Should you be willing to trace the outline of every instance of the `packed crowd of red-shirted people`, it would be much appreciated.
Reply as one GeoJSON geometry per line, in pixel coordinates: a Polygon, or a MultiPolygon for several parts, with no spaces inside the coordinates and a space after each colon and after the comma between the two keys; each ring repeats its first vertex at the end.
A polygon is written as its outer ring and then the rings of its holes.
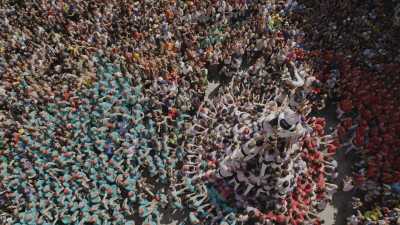
{"type": "Polygon", "coordinates": [[[400,218],[400,99],[400,65],[398,45],[398,16],[399,6],[395,7],[395,3],[376,1],[345,1],[340,4],[341,11],[334,7],[329,8],[329,3],[320,0],[313,12],[320,12],[309,17],[314,27],[310,29],[309,38],[316,49],[313,53],[318,70],[317,75],[325,85],[325,90],[337,104],[337,115],[339,123],[336,129],[336,133],[343,144],[343,149],[350,158],[354,157],[353,177],[345,182],[345,186],[356,187],[353,202],[354,215],[348,218],[348,224],[354,225],[363,224],[400,224],[400,218]],[[324,22],[320,22],[320,18],[325,18],[324,22]]]}

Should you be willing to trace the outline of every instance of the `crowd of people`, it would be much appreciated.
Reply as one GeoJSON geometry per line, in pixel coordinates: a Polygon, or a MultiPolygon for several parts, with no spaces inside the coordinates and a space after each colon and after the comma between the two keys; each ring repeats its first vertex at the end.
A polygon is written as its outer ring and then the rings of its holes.
{"type": "MultiPolygon", "coordinates": [[[[316,18],[320,13],[309,16],[313,7],[294,1],[254,1],[236,0],[184,1],[176,0],[44,1],[2,1],[0,8],[0,202],[1,224],[160,224],[162,212],[169,209],[187,212],[187,218],[180,218],[183,224],[320,224],[324,221],[316,215],[332,200],[332,194],[336,191],[337,163],[332,157],[338,147],[337,137],[350,136],[349,152],[357,152],[361,159],[354,179],[356,188],[363,191],[362,199],[356,205],[360,213],[350,218],[349,224],[361,224],[386,219],[391,222],[398,218],[399,194],[398,140],[397,82],[395,65],[383,64],[381,54],[387,56],[395,51],[389,48],[394,32],[374,38],[382,30],[375,30],[374,22],[381,11],[371,12],[366,20],[362,13],[370,8],[357,7],[357,13],[342,23],[357,26],[364,32],[362,24],[368,26],[364,39],[375,40],[385,51],[378,51],[372,46],[367,49],[358,49],[357,63],[368,57],[375,72],[360,69],[344,57],[311,51],[312,48],[323,49],[325,44],[349,54],[349,47],[337,43],[360,45],[360,41],[344,42],[352,32],[342,32],[336,37],[335,23],[317,30],[301,17],[316,18]],[[340,125],[334,134],[325,134],[325,119],[310,116],[311,111],[323,108],[326,95],[340,97],[340,125]],[[221,81],[221,86],[212,99],[205,99],[208,78],[212,76],[221,81]],[[316,67],[315,58],[326,60],[316,67]],[[362,101],[374,102],[373,108],[362,101]],[[326,79],[328,65],[332,65],[326,79]]],[[[327,14],[331,6],[325,2],[319,11],[327,14]]]]}
{"type": "Polygon", "coordinates": [[[319,71],[317,76],[325,85],[332,100],[337,102],[337,115],[340,122],[335,132],[343,144],[343,149],[354,161],[353,176],[345,180],[344,190],[349,191],[355,188],[353,202],[354,215],[350,216],[347,222],[352,225],[371,224],[400,224],[400,181],[399,152],[400,140],[399,131],[400,126],[399,101],[400,70],[399,45],[399,9],[400,5],[389,1],[345,1],[335,5],[331,5],[327,2],[317,5],[306,18],[311,18],[308,22],[311,29],[306,32],[312,41],[308,41],[315,49],[316,63],[314,67],[319,71]]]}

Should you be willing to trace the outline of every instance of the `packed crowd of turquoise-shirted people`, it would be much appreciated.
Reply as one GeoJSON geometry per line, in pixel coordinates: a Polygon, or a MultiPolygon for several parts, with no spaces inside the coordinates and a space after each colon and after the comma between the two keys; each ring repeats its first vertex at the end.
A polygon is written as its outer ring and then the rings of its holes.
{"type": "MultiPolygon", "coordinates": [[[[178,116],[172,123],[174,130],[169,130],[169,136],[159,136],[165,121],[156,121],[149,115],[160,110],[152,106],[152,100],[145,97],[140,80],[135,78],[136,85],[128,76],[121,76],[119,67],[94,58],[99,63],[97,69],[98,81],[92,83],[87,87],[57,102],[47,104],[45,110],[39,110],[32,105],[25,105],[28,109],[24,124],[18,131],[18,139],[4,151],[1,158],[2,168],[0,172],[4,189],[12,191],[6,195],[7,203],[17,210],[17,216],[20,224],[44,224],[48,221],[60,220],[64,224],[91,222],[97,224],[129,224],[125,219],[135,215],[139,203],[139,214],[150,222],[153,221],[161,202],[153,203],[142,193],[146,185],[140,181],[146,175],[149,179],[153,179],[162,184],[168,184],[168,171],[175,170],[177,162],[180,158],[179,150],[172,147],[175,143],[176,132],[180,130],[184,117],[178,116]],[[67,138],[60,137],[61,132],[65,134],[67,138]],[[47,129],[36,129],[44,125],[47,129]],[[74,100],[80,101],[75,106],[74,100]],[[24,211],[21,207],[27,207],[24,211]]],[[[161,94],[164,88],[171,90],[170,84],[166,83],[147,89],[161,94]]],[[[153,193],[149,191],[151,195],[158,196],[165,202],[166,192],[153,193]]]]}

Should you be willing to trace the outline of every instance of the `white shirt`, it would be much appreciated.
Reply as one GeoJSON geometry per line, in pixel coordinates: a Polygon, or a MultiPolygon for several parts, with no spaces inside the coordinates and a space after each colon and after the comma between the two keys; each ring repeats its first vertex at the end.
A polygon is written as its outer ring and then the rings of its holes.
{"type": "Polygon", "coordinates": [[[349,216],[349,223],[352,225],[358,225],[360,221],[358,217],[354,215],[353,214],[350,218],[349,216]]]}
{"type": "Polygon", "coordinates": [[[267,151],[264,155],[264,161],[269,162],[271,162],[275,160],[276,153],[272,154],[269,154],[267,151]]]}
{"type": "Polygon", "coordinates": [[[351,182],[351,180],[349,181],[344,181],[343,190],[343,191],[347,192],[353,189],[354,187],[351,182]]]}
{"type": "Polygon", "coordinates": [[[300,171],[303,171],[307,166],[306,162],[303,160],[301,159],[295,162],[295,167],[299,168],[300,171]]]}

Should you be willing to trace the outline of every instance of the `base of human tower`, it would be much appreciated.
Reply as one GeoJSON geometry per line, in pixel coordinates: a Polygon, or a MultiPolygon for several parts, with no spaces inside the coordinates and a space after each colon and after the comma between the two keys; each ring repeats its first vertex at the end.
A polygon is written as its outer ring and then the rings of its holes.
{"type": "Polygon", "coordinates": [[[225,88],[214,99],[208,100],[200,107],[193,124],[187,132],[191,142],[185,144],[186,160],[182,169],[184,173],[184,183],[192,185],[184,192],[190,192],[187,199],[188,207],[192,208],[191,216],[203,217],[214,221],[223,217],[223,221],[250,220],[277,222],[290,215],[295,217],[308,217],[309,221],[316,217],[317,212],[324,208],[331,199],[330,193],[334,192],[337,187],[327,182],[327,177],[331,172],[326,164],[330,161],[329,145],[334,140],[333,136],[324,134],[325,121],[321,118],[307,117],[311,103],[292,100],[296,96],[296,90],[278,89],[273,96],[254,97],[249,90],[237,95],[229,88],[225,88]]]}

